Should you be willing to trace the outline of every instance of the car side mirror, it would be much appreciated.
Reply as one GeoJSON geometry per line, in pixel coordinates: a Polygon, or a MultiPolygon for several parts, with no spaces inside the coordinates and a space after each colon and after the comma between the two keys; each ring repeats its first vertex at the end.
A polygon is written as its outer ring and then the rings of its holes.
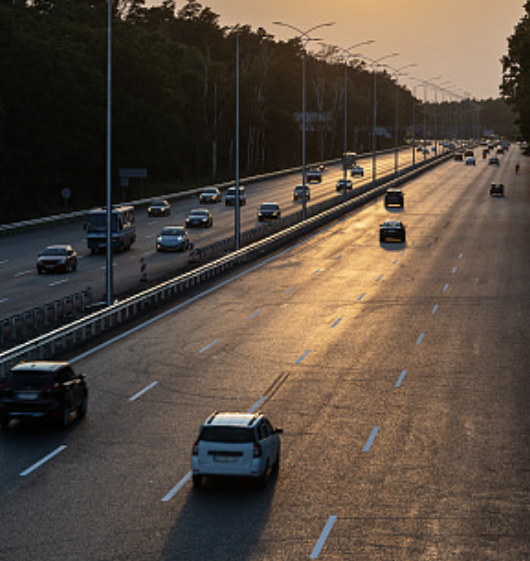
{"type": "Polygon", "coordinates": [[[283,429],[281,428],[275,428],[274,433],[277,434],[281,434],[283,433],[283,429]]]}

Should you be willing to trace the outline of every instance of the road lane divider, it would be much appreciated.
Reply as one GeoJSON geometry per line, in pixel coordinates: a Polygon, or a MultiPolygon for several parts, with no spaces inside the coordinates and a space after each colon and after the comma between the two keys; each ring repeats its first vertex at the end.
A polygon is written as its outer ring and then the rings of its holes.
{"type": "Polygon", "coordinates": [[[332,514],[328,519],[325,526],[320,535],[314,547],[310,556],[310,559],[317,559],[319,556],[323,547],[325,544],[334,525],[338,516],[332,514]]]}
{"type": "Polygon", "coordinates": [[[298,364],[302,362],[307,356],[311,351],[310,350],[306,350],[297,360],[295,364],[298,364]]]}
{"type": "Polygon", "coordinates": [[[259,309],[261,310],[258,310],[250,316],[249,317],[248,319],[250,320],[257,316],[258,315],[263,311],[263,309],[259,309]]]}
{"type": "Polygon", "coordinates": [[[28,475],[37,469],[57,455],[67,448],[66,444],[59,447],[39,461],[20,473],[20,476],[26,476],[28,475]]]}
{"type": "Polygon", "coordinates": [[[401,385],[407,373],[407,370],[402,370],[402,371],[395,385],[396,388],[399,388],[401,385]]]}
{"type": "Polygon", "coordinates": [[[432,315],[436,314],[437,311],[439,306],[437,305],[439,304],[435,304],[433,308],[431,313],[432,315]]]}
{"type": "Polygon", "coordinates": [[[422,332],[419,336],[416,343],[418,346],[422,343],[425,333],[422,332]]]}
{"type": "Polygon", "coordinates": [[[160,382],[156,381],[154,382],[153,382],[143,389],[129,398],[130,403],[131,402],[136,400],[143,395],[148,391],[154,387],[160,382]]]}
{"type": "Polygon", "coordinates": [[[363,452],[368,452],[370,449],[379,431],[380,426],[375,426],[377,427],[374,427],[365,445],[363,448],[363,452]]]}
{"type": "Polygon", "coordinates": [[[337,326],[342,320],[342,318],[339,318],[332,324],[331,328],[333,328],[337,326]]]}
{"type": "Polygon", "coordinates": [[[199,353],[202,353],[209,349],[213,346],[219,341],[217,339],[215,340],[206,346],[199,350],[199,353]]]}

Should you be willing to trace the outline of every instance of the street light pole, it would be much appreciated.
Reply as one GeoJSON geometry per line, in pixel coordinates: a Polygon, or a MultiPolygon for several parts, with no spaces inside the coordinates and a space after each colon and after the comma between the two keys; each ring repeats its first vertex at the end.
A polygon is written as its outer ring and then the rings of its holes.
{"type": "Polygon", "coordinates": [[[286,23],[275,21],[273,24],[289,28],[300,34],[296,37],[301,41],[303,50],[302,71],[302,183],[303,195],[302,199],[303,203],[302,210],[302,220],[305,220],[307,216],[306,191],[306,104],[306,81],[305,77],[306,69],[306,58],[307,44],[311,41],[320,40],[315,38],[310,37],[310,33],[320,28],[334,25],[334,22],[320,24],[313,27],[306,31],[302,31],[296,27],[286,23]]]}
{"type": "Polygon", "coordinates": [[[399,85],[398,80],[400,75],[405,75],[402,71],[407,68],[418,66],[415,62],[404,66],[398,69],[395,69],[391,67],[394,71],[396,78],[396,111],[395,120],[394,143],[394,173],[397,178],[399,165],[398,162],[398,148],[399,126],[399,85]]]}
{"type": "MultiPolygon", "coordinates": [[[[347,131],[348,125],[348,104],[347,73],[348,61],[350,56],[357,56],[351,53],[351,50],[360,46],[371,44],[375,42],[374,40],[368,40],[356,44],[346,49],[340,49],[344,58],[344,78],[345,82],[344,89],[344,141],[343,158],[348,151],[348,135],[347,131]]],[[[344,161],[343,163],[343,177],[345,181],[347,178],[347,168],[344,161]]],[[[345,199],[346,197],[347,191],[344,185],[343,194],[345,199]]]]}
{"type": "Polygon", "coordinates": [[[114,300],[113,289],[113,272],[112,268],[113,256],[112,229],[112,195],[111,172],[111,134],[112,122],[111,113],[112,71],[112,0],[107,0],[107,30],[108,34],[107,41],[107,137],[106,141],[107,145],[106,172],[106,272],[106,302],[107,306],[112,305],[114,300]]]}
{"type": "Polygon", "coordinates": [[[394,53],[386,55],[374,60],[366,57],[372,63],[373,73],[374,86],[373,101],[373,120],[372,143],[372,182],[375,187],[376,181],[376,153],[377,147],[376,138],[377,116],[377,79],[376,81],[378,63],[382,60],[389,58],[394,57],[399,55],[399,53],[394,53]]]}
{"type": "Polygon", "coordinates": [[[240,164],[239,160],[240,144],[239,146],[240,140],[239,132],[240,134],[239,113],[240,104],[239,93],[239,26],[236,31],[236,159],[235,163],[236,167],[235,174],[235,187],[236,191],[235,206],[235,249],[236,251],[240,249],[240,164]]]}

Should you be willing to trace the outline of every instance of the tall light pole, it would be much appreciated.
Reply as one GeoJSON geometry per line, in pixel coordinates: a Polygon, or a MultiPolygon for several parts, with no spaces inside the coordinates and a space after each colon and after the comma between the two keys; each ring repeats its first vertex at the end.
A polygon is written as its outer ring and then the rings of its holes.
{"type": "Polygon", "coordinates": [[[377,82],[376,78],[377,74],[377,69],[380,61],[386,59],[400,55],[397,53],[391,53],[374,60],[367,57],[366,58],[372,63],[374,88],[373,97],[373,121],[372,144],[372,182],[375,187],[376,180],[376,156],[377,146],[376,139],[377,117],[377,82]]]}
{"type": "MultiPolygon", "coordinates": [[[[362,56],[358,53],[351,53],[352,49],[365,45],[371,44],[375,42],[374,40],[368,40],[356,44],[346,48],[342,48],[334,46],[333,47],[342,57],[344,61],[344,132],[343,157],[348,151],[348,89],[347,70],[350,57],[362,56]]],[[[347,177],[347,168],[344,161],[343,163],[343,177],[345,181],[347,177]]],[[[347,193],[345,188],[343,191],[345,198],[347,193]]]]}
{"type": "Polygon", "coordinates": [[[305,31],[300,30],[296,27],[286,23],[275,21],[273,24],[286,27],[295,31],[299,34],[297,38],[301,42],[303,50],[302,84],[302,185],[303,193],[302,202],[303,200],[302,220],[305,220],[307,215],[306,194],[306,87],[305,72],[307,45],[310,41],[316,41],[321,40],[310,37],[310,33],[320,28],[334,25],[334,22],[319,24],[305,31]]]}
{"type": "Polygon", "coordinates": [[[418,65],[416,63],[412,63],[403,66],[398,69],[390,67],[395,73],[396,85],[396,113],[395,120],[394,143],[394,173],[397,178],[398,172],[398,148],[399,126],[399,85],[398,81],[400,76],[406,74],[402,72],[404,69],[414,67],[418,65]]]}
{"type": "Polygon", "coordinates": [[[236,251],[240,249],[240,168],[239,156],[240,148],[240,140],[239,131],[240,127],[239,122],[239,110],[240,106],[239,93],[240,88],[239,83],[239,27],[237,27],[236,32],[236,135],[235,182],[236,193],[235,204],[235,233],[235,249],[236,251]]]}
{"type": "Polygon", "coordinates": [[[114,300],[113,289],[113,273],[112,269],[113,255],[112,230],[112,194],[111,171],[111,136],[112,122],[111,113],[112,71],[112,0],[107,0],[107,32],[108,30],[107,42],[107,137],[106,141],[107,145],[106,168],[106,236],[107,240],[106,247],[106,302],[107,306],[112,305],[114,300]]]}

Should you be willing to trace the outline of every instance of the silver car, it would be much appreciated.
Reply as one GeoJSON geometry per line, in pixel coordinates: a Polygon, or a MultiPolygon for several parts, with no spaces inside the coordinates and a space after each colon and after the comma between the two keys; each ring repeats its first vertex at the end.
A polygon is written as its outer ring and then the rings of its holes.
{"type": "Polygon", "coordinates": [[[168,251],[179,251],[184,252],[190,247],[190,239],[184,227],[176,226],[169,226],[164,228],[163,228],[160,234],[157,238],[156,247],[157,252],[168,251]]]}
{"type": "Polygon", "coordinates": [[[201,486],[204,477],[242,477],[255,479],[259,486],[265,486],[272,471],[278,471],[280,462],[280,435],[283,431],[279,428],[274,428],[268,418],[260,412],[256,413],[223,413],[215,412],[205,421],[200,430],[199,435],[193,446],[191,462],[193,484],[197,487],[201,486]]]}

